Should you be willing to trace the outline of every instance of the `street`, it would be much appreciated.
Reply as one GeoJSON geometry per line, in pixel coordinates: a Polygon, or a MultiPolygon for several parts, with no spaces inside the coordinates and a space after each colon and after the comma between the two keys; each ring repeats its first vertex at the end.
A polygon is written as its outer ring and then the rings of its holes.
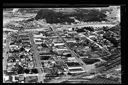
{"type": "Polygon", "coordinates": [[[74,50],[71,50],[71,47],[70,49],[66,41],[59,35],[55,29],[56,28],[50,27],[54,32],[65,44],[65,45],[67,48],[73,55],[79,63],[81,66],[82,64],[82,68],[83,67],[85,71],[87,70],[86,65],[82,60],[79,55],[74,52],[74,50]]]}
{"type": "Polygon", "coordinates": [[[43,82],[44,78],[43,80],[44,76],[44,75],[42,77],[42,74],[45,74],[42,72],[41,68],[42,70],[43,68],[41,64],[41,62],[39,58],[40,58],[38,52],[38,51],[33,39],[34,39],[33,36],[33,34],[31,33],[28,35],[30,36],[30,40],[32,45],[32,49],[34,54],[34,56],[33,56],[36,61],[36,67],[40,67],[38,68],[37,68],[39,72],[38,81],[38,82],[42,82],[43,84],[44,80],[43,82]]]}
{"type": "Polygon", "coordinates": [[[9,50],[9,43],[10,39],[11,39],[9,34],[8,33],[6,40],[6,45],[5,52],[3,54],[3,59],[4,57],[3,62],[3,70],[6,70],[7,68],[7,61],[9,54],[7,53],[9,50]]]}

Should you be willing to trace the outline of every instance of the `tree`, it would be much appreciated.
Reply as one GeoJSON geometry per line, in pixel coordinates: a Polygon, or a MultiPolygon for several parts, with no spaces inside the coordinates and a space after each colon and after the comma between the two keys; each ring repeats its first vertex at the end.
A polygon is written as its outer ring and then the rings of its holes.
{"type": "Polygon", "coordinates": [[[79,9],[74,10],[76,11],[65,13],[67,12],[59,12],[61,11],[57,12],[53,10],[47,9],[43,9],[39,10],[35,18],[36,20],[41,19],[46,19],[47,23],[52,23],[50,24],[55,23],[63,23],[68,22],[66,23],[70,24],[75,22],[75,20],[70,18],[73,17],[78,20],[81,21],[100,21],[105,20],[106,15],[101,11],[97,10],[93,10],[79,9]]]}

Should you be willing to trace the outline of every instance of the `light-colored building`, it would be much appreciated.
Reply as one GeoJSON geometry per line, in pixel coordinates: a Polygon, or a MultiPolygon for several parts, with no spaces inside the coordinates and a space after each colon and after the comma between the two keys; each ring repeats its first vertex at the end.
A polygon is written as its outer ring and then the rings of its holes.
{"type": "Polygon", "coordinates": [[[97,75],[91,75],[82,77],[83,78],[91,79],[95,77],[97,75]]]}
{"type": "Polygon", "coordinates": [[[9,76],[5,75],[3,75],[3,81],[5,81],[9,80],[9,76]]]}
{"type": "Polygon", "coordinates": [[[96,36],[94,35],[90,35],[89,38],[96,38],[96,36]]]}
{"type": "Polygon", "coordinates": [[[63,45],[66,43],[54,43],[54,46],[58,46],[63,45]]]}
{"type": "Polygon", "coordinates": [[[35,44],[38,44],[36,45],[41,44],[42,44],[42,42],[35,42],[35,44]]]}
{"type": "Polygon", "coordinates": [[[36,43],[37,42],[43,42],[43,40],[39,38],[34,38],[34,42],[36,43]]]}
{"type": "Polygon", "coordinates": [[[74,67],[68,67],[69,70],[74,69],[84,69],[82,67],[78,66],[74,67]]]}
{"type": "Polygon", "coordinates": [[[76,43],[76,40],[71,39],[67,39],[66,43],[67,42],[71,42],[76,43]]]}
{"type": "Polygon", "coordinates": [[[74,58],[76,57],[68,57],[68,62],[76,62],[78,61],[74,58]]]}
{"type": "Polygon", "coordinates": [[[34,34],[33,37],[35,38],[40,37],[40,38],[45,36],[41,33],[39,34],[34,34]]]}
{"type": "Polygon", "coordinates": [[[19,81],[15,79],[15,75],[12,75],[12,81],[14,82],[19,81]]]}
{"type": "Polygon", "coordinates": [[[11,29],[7,28],[3,28],[3,32],[7,31],[8,32],[18,32],[18,30],[11,29]]]}
{"type": "Polygon", "coordinates": [[[83,68],[75,68],[73,69],[69,69],[69,72],[72,73],[80,73],[85,72],[83,68]]]}
{"type": "Polygon", "coordinates": [[[71,34],[77,34],[77,32],[75,31],[69,31],[66,33],[71,34]]]}
{"type": "Polygon", "coordinates": [[[55,48],[56,51],[62,51],[69,50],[65,47],[61,47],[59,48],[55,48]]]}

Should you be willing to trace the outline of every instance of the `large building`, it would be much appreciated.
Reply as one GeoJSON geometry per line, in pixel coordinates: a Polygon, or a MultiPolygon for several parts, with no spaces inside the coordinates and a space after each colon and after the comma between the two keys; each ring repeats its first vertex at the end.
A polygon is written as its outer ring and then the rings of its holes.
{"type": "Polygon", "coordinates": [[[69,73],[79,73],[86,72],[84,70],[78,62],[66,62],[68,69],[69,73]]]}

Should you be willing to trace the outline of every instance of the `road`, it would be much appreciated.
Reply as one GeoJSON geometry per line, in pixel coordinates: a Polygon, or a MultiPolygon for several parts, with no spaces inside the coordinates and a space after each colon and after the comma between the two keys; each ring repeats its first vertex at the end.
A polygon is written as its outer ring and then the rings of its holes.
{"type": "MultiPolygon", "coordinates": [[[[81,60],[79,55],[74,52],[74,51],[69,48],[67,43],[57,32],[54,28],[55,27],[51,27],[50,25],[50,27],[53,31],[65,44],[65,45],[67,48],[74,56],[83,67],[86,71],[86,64],[81,60]]],[[[85,76],[91,73],[92,72],[86,73],[87,72],[83,73],[80,75],[74,76],[76,77],[71,77],[71,76],[66,78],[62,78],[58,80],[54,80],[48,83],[58,83],[64,81],[65,81],[71,78],[72,80],[72,78],[76,78],[80,77],[85,76]]],[[[109,53],[108,51],[98,44],[89,38],[85,36],[85,38],[92,42],[98,46],[102,49],[109,53]]]]}
{"type": "Polygon", "coordinates": [[[62,83],[60,82],[66,81],[73,76],[65,75],[67,76],[64,76],[58,79],[54,79],[47,83],[62,83]]]}
{"type": "Polygon", "coordinates": [[[4,51],[2,58],[3,56],[3,70],[6,70],[7,68],[7,61],[9,54],[7,53],[9,50],[9,45],[10,39],[11,39],[9,34],[8,34],[6,39],[6,43],[5,52],[4,51]]]}
{"type": "MultiPolygon", "coordinates": [[[[82,64],[82,66],[85,70],[86,71],[87,70],[86,65],[81,59],[79,55],[74,52],[74,51],[70,49],[67,43],[57,32],[53,27],[50,27],[54,32],[65,44],[65,45],[69,51],[73,54],[80,64],[81,66],[82,64]]],[[[75,76],[72,77],[71,75],[69,78],[69,76],[65,78],[60,78],[62,79],[50,81],[49,84],[50,82],[53,83],[58,83],[56,82],[60,83],[59,82],[65,81],[71,78],[72,79],[73,78],[77,78],[83,76],[89,75],[91,72],[91,71],[87,73],[86,72],[80,75],[73,77],[75,76]]]]}
{"type": "Polygon", "coordinates": [[[79,55],[74,52],[74,50],[71,50],[71,47],[70,49],[67,43],[58,33],[55,29],[57,28],[51,27],[50,27],[53,31],[65,44],[65,45],[67,48],[73,55],[79,63],[81,66],[82,64],[82,68],[83,67],[85,71],[87,70],[86,65],[82,60],[79,55]]]}
{"type": "Polygon", "coordinates": [[[28,35],[30,36],[30,40],[32,45],[32,49],[34,54],[34,56],[33,56],[36,62],[36,67],[40,67],[38,68],[37,68],[39,72],[38,81],[38,82],[42,82],[43,84],[44,80],[44,76],[43,73],[44,75],[42,68],[43,70],[42,64],[41,66],[41,62],[39,58],[40,58],[38,52],[38,51],[33,39],[35,39],[33,37],[33,33],[32,32],[28,35]],[[43,75],[43,76],[42,77],[42,75],[43,75]]]}

